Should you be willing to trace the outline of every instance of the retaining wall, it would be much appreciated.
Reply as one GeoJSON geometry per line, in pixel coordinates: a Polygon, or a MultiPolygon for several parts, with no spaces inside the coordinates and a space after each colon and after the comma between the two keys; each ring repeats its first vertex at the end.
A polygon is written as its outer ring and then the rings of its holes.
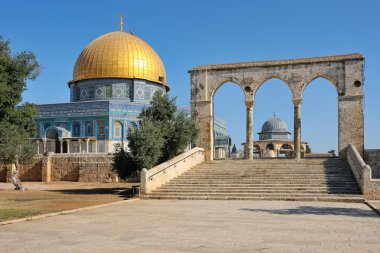
{"type": "MultiPolygon", "coordinates": [[[[20,181],[43,181],[47,182],[52,181],[63,181],[86,182],[114,182],[118,181],[117,174],[112,169],[113,160],[112,160],[113,156],[108,154],[58,154],[50,153],[45,156],[36,156],[31,164],[20,164],[20,181]]],[[[12,166],[8,165],[4,166],[0,166],[0,182],[10,182],[11,170],[12,166]]]]}

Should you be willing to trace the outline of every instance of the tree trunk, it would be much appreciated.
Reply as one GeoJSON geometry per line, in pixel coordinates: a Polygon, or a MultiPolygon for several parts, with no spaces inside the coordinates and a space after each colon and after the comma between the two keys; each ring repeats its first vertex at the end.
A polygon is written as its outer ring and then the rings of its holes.
{"type": "Polygon", "coordinates": [[[15,190],[23,191],[27,190],[22,184],[18,177],[19,176],[19,172],[20,166],[17,158],[15,164],[15,169],[13,170],[12,171],[11,181],[13,184],[15,188],[15,190]]]}

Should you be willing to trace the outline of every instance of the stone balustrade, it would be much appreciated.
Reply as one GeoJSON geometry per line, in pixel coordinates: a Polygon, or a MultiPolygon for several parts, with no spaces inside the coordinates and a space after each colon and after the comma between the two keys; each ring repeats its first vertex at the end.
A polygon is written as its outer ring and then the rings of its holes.
{"type": "Polygon", "coordinates": [[[179,175],[185,172],[191,168],[203,162],[204,160],[204,149],[196,147],[168,161],[156,166],[149,170],[144,168],[141,173],[141,194],[147,194],[179,175]]]}
{"type": "Polygon", "coordinates": [[[371,167],[365,163],[363,159],[360,155],[356,148],[350,143],[347,148],[347,160],[355,177],[361,191],[366,199],[380,199],[380,179],[373,179],[372,174],[371,167]]]}

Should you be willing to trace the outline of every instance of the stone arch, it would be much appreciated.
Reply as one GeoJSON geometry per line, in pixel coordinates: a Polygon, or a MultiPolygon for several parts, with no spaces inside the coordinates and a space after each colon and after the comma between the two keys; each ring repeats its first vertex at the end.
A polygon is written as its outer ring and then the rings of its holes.
{"type": "Polygon", "coordinates": [[[334,86],[338,93],[339,85],[339,81],[334,78],[325,74],[319,74],[315,76],[313,76],[313,77],[303,81],[301,85],[302,85],[301,96],[302,97],[304,92],[309,85],[310,84],[314,81],[318,79],[323,79],[329,81],[327,82],[334,86]]]}
{"type": "Polygon", "coordinates": [[[286,144],[282,144],[280,148],[281,149],[289,149],[293,150],[293,148],[290,144],[284,143],[286,144]]]}
{"type": "Polygon", "coordinates": [[[258,144],[254,145],[254,148],[256,148],[256,150],[261,150],[261,149],[260,145],[256,145],[258,144]]]}
{"type": "Polygon", "coordinates": [[[293,97],[294,97],[294,91],[290,84],[290,82],[284,78],[279,75],[271,75],[263,79],[258,82],[257,83],[254,88],[253,93],[253,98],[257,97],[256,96],[256,94],[260,87],[264,85],[266,83],[271,80],[275,80],[275,79],[279,80],[286,85],[289,89],[293,97]]]}
{"type": "Polygon", "coordinates": [[[72,136],[71,135],[70,132],[69,132],[65,129],[61,127],[53,126],[51,126],[47,128],[44,133],[45,140],[48,139],[52,140],[49,142],[52,143],[54,147],[54,152],[58,153],[67,152],[67,142],[65,147],[63,141],[63,138],[72,136]]]}
{"type": "Polygon", "coordinates": [[[53,128],[52,128],[46,131],[46,138],[54,139],[58,139],[59,137],[59,135],[57,129],[53,128]]]}
{"type": "Polygon", "coordinates": [[[222,81],[217,83],[213,88],[213,89],[208,92],[210,92],[211,100],[214,101],[215,95],[220,88],[225,84],[227,83],[231,83],[239,87],[243,93],[245,98],[245,100],[247,100],[247,96],[242,84],[241,84],[239,80],[231,78],[230,79],[226,79],[222,81]]]}
{"type": "Polygon", "coordinates": [[[275,148],[273,143],[268,143],[265,148],[267,150],[274,150],[275,148]]]}

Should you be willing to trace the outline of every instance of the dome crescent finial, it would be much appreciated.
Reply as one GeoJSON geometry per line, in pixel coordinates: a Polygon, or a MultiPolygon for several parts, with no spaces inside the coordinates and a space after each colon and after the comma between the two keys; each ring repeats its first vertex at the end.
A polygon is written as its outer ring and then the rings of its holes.
{"type": "Polygon", "coordinates": [[[120,32],[123,32],[123,16],[121,15],[119,15],[120,19],[120,32]]]}

